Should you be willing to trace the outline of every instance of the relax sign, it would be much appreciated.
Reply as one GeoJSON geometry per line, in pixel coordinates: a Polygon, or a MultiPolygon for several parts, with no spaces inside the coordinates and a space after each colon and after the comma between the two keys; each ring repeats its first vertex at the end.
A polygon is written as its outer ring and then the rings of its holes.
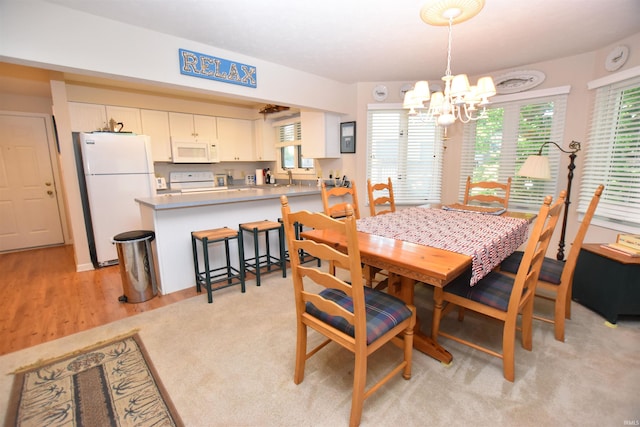
{"type": "Polygon", "coordinates": [[[183,49],[179,49],[180,67],[181,74],[202,78],[220,81],[249,87],[256,88],[256,67],[231,61],[183,49]]]}

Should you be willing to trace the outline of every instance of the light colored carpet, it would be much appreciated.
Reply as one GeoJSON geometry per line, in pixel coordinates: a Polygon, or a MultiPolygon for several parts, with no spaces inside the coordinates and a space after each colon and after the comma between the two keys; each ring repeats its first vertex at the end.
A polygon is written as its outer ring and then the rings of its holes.
{"type": "MultiPolygon", "coordinates": [[[[330,345],[308,361],[304,383],[296,386],[293,382],[295,335],[293,293],[290,278],[283,279],[276,273],[265,277],[260,288],[249,280],[245,295],[236,287],[214,292],[214,304],[207,304],[205,294],[97,328],[0,357],[0,413],[5,413],[14,370],[39,359],[54,357],[137,328],[160,377],[186,426],[328,426],[347,425],[349,418],[353,360],[351,354],[335,345],[330,345]]],[[[640,418],[640,323],[637,319],[621,321],[616,329],[605,327],[603,318],[574,302],[573,319],[567,323],[566,343],[554,341],[552,325],[535,322],[532,353],[516,347],[516,379],[514,384],[503,379],[500,360],[443,338],[441,342],[454,356],[453,364],[445,366],[419,352],[414,353],[413,376],[408,382],[398,376],[365,402],[361,426],[447,426],[452,424],[482,426],[610,426],[637,425],[640,418]]],[[[500,345],[500,325],[469,314],[461,325],[452,315],[443,322],[447,330],[462,328],[466,332],[483,335],[500,345]]],[[[370,359],[369,376],[380,376],[387,360],[401,357],[399,349],[391,345],[380,350],[370,359]]],[[[426,331],[429,327],[432,290],[425,286],[417,286],[415,299],[426,331]]]]}

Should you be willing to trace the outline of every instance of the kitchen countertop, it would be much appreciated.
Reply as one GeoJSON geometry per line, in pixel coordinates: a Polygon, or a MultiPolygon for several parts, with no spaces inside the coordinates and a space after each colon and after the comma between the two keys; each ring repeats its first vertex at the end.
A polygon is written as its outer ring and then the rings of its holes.
{"type": "Polygon", "coordinates": [[[291,197],[320,194],[320,188],[316,186],[302,185],[294,185],[290,186],[282,185],[265,185],[263,186],[239,187],[230,187],[225,190],[214,190],[209,192],[195,193],[185,193],[171,192],[160,194],[154,197],[140,198],[135,199],[138,203],[148,206],[155,210],[163,210],[203,206],[261,200],[278,199],[282,194],[291,197]]]}

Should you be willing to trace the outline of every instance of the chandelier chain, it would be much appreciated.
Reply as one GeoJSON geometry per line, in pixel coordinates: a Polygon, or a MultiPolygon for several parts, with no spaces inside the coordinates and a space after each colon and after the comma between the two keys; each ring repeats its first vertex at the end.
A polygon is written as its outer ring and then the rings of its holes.
{"type": "Polygon", "coordinates": [[[452,40],[452,32],[453,18],[449,16],[448,37],[448,42],[447,63],[447,67],[445,73],[446,76],[450,76],[452,75],[451,66],[451,62],[452,40]]]}

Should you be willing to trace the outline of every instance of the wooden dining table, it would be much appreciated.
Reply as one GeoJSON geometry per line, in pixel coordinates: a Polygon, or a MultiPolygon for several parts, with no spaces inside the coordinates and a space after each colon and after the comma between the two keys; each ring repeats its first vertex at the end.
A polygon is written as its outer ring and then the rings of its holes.
{"type": "MultiPolygon", "coordinates": [[[[375,269],[386,270],[388,274],[388,292],[409,304],[414,304],[414,294],[415,284],[419,282],[442,288],[455,279],[469,280],[471,286],[472,277],[478,269],[473,264],[476,256],[419,243],[420,239],[413,237],[402,237],[402,232],[391,237],[358,230],[358,238],[361,260],[364,265],[375,269]]],[[[421,332],[418,319],[414,334],[414,348],[444,363],[451,363],[452,355],[437,342],[436,338],[421,332]]],[[[342,251],[346,251],[346,236],[339,232],[328,230],[307,230],[300,235],[304,238],[326,244],[342,251]]],[[[407,222],[407,216],[393,218],[389,215],[402,215],[398,212],[358,220],[358,229],[379,225],[381,230],[375,233],[392,235],[386,231],[388,224],[393,224],[393,220],[407,222]]],[[[522,219],[527,225],[535,218],[535,214],[505,212],[500,216],[522,219]]],[[[482,220],[482,214],[474,213],[479,217],[468,217],[468,221],[482,220]]],[[[434,306],[442,306],[442,299],[436,300],[434,292],[434,306]]],[[[431,223],[427,225],[430,229],[435,225],[431,223]]],[[[431,209],[440,209],[438,204],[431,209]]],[[[439,212],[437,217],[448,218],[442,216],[439,212]]],[[[458,227],[452,227],[455,233],[458,227]]]]}

